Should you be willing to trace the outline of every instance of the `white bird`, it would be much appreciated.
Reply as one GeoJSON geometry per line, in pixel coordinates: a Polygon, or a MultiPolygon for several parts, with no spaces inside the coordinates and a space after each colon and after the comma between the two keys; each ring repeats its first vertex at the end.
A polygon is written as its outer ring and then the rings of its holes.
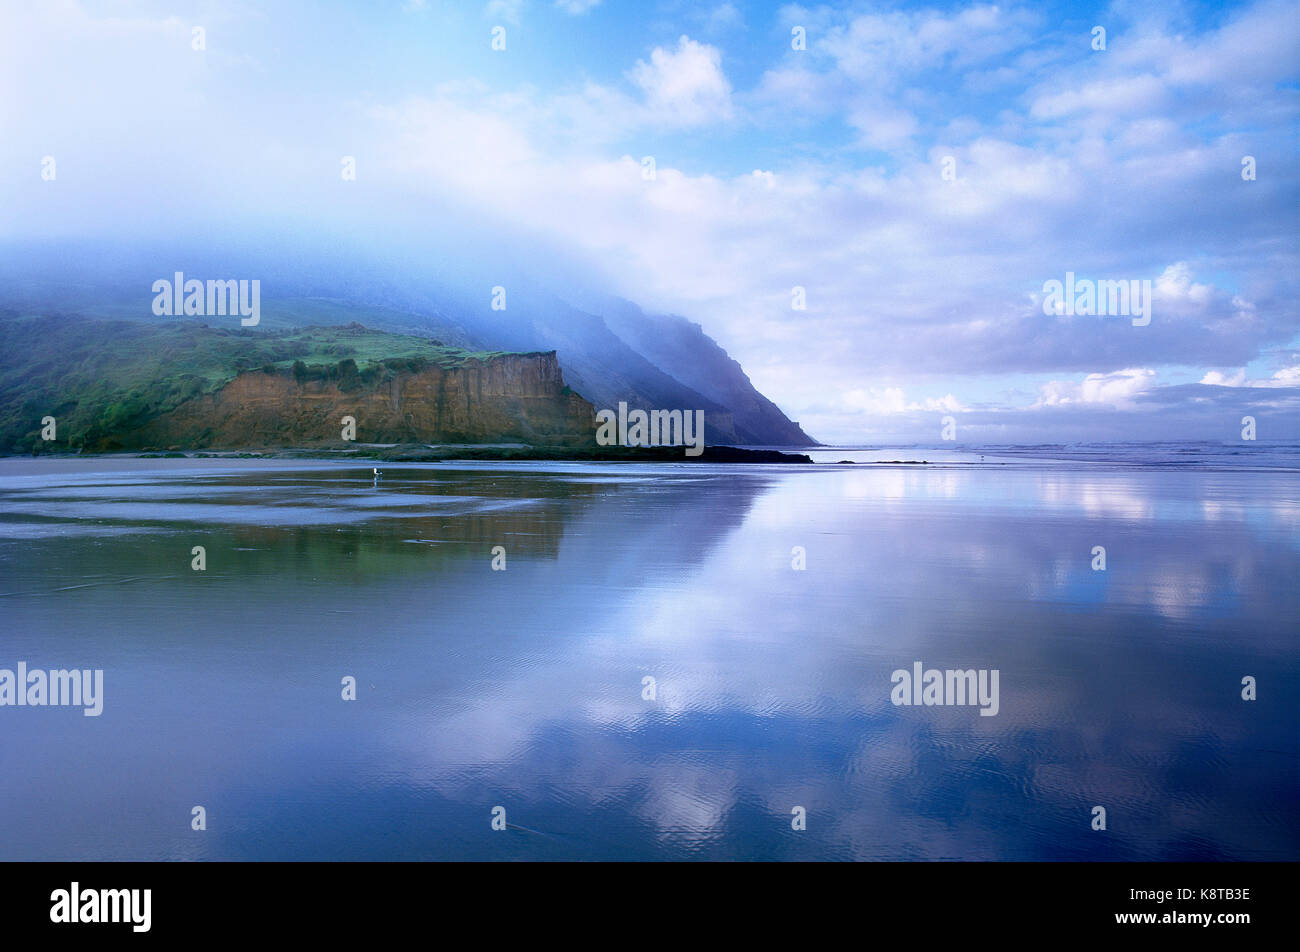
{"type": "Polygon", "coordinates": [[[373,476],[378,477],[383,474],[376,468],[372,468],[373,476]]]}

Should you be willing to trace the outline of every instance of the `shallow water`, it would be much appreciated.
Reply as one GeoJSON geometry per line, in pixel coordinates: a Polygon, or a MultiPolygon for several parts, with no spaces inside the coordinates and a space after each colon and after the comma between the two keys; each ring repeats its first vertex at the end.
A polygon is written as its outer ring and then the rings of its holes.
{"type": "MultiPolygon", "coordinates": [[[[101,717],[66,708],[0,707],[0,859],[1299,859],[1296,617],[1300,617],[1300,478],[1286,463],[1156,466],[1013,449],[975,454],[928,449],[929,466],[776,466],[545,464],[386,465],[378,483],[362,464],[215,460],[0,460],[0,668],[103,668],[105,699],[101,717]],[[981,717],[977,706],[894,706],[890,673],[923,666],[1000,671],[999,713],[981,717]],[[192,806],[207,808],[207,831],[191,830],[192,806]],[[1241,700],[1241,679],[1257,678],[1258,701],[1241,700]],[[358,700],[341,700],[342,677],[357,678],[358,700]],[[1094,805],[1106,806],[1107,830],[1090,829],[1094,805]],[[509,828],[492,831],[492,807],[504,806],[509,828]],[[206,571],[190,569],[195,545],[206,547],[206,571]],[[1091,569],[1095,545],[1106,547],[1107,570],[1091,569]],[[807,809],[807,830],[792,830],[793,807],[807,809]],[[493,546],[505,547],[506,571],[493,571],[493,546]],[[793,547],[806,550],[806,569],[792,569],[793,547]],[[655,678],[655,700],[642,699],[644,677],[655,678]]],[[[818,451],[818,458],[913,459],[912,450],[818,451]]]]}

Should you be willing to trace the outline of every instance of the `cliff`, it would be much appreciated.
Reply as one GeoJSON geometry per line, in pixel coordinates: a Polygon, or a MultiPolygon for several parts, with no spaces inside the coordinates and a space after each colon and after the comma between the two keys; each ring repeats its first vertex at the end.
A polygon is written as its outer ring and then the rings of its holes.
{"type": "Polygon", "coordinates": [[[0,452],[281,447],[341,442],[344,416],[354,418],[356,443],[517,442],[556,447],[576,447],[595,443],[595,418],[593,406],[566,386],[555,352],[473,352],[432,339],[384,333],[357,324],[276,331],[215,327],[189,320],[154,323],[91,320],[72,316],[36,317],[0,314],[0,452]],[[58,430],[53,441],[44,438],[50,418],[58,430]]]}
{"type": "MultiPolygon", "coordinates": [[[[739,364],[698,325],[679,317],[649,313],[564,269],[547,266],[553,249],[504,254],[497,228],[478,236],[432,227],[423,254],[411,246],[400,256],[358,255],[355,248],[307,235],[281,245],[240,248],[208,235],[179,244],[176,235],[152,243],[129,240],[4,244],[0,257],[0,308],[17,314],[92,313],[137,322],[155,333],[158,320],[149,308],[152,282],[184,260],[186,273],[196,276],[260,276],[262,286],[260,331],[281,332],[301,327],[346,326],[355,321],[399,337],[446,341],[467,351],[556,352],[570,386],[602,410],[626,401],[631,408],[704,410],[711,442],[778,446],[811,445],[816,442],[755,387],[739,364]],[[498,285],[509,288],[509,309],[492,310],[486,290],[498,285]]],[[[6,433],[6,421],[0,415],[0,450],[26,430],[6,433]]],[[[238,319],[210,319],[217,328],[239,328],[238,319]]],[[[744,344],[743,331],[733,330],[728,346],[744,344]]],[[[121,329],[113,336],[124,338],[133,332],[121,329]]]]}
{"type": "Polygon", "coordinates": [[[754,387],[739,362],[734,359],[697,324],[675,315],[648,315],[629,302],[615,302],[605,311],[605,321],[611,330],[655,365],[715,403],[728,408],[733,442],[785,446],[809,446],[816,442],[774,404],[754,387]]]}
{"type": "Polygon", "coordinates": [[[495,356],[453,368],[429,367],[415,372],[390,370],[373,383],[351,386],[340,380],[299,380],[289,373],[244,372],[215,392],[184,403],[120,438],[136,446],[148,445],[189,448],[271,446],[303,446],[340,441],[344,416],[355,418],[355,441],[362,443],[463,443],[516,441],[542,445],[580,445],[592,442],[595,429],[594,408],[566,387],[554,352],[495,356]]]}

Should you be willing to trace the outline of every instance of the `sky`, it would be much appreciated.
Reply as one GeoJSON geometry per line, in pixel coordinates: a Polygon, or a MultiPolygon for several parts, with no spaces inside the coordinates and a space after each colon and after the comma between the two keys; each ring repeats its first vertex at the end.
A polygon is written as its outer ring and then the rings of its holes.
{"type": "Polygon", "coordinates": [[[960,439],[987,442],[1241,438],[1243,415],[1258,418],[1257,439],[1300,439],[1300,248],[1300,3],[836,4],[582,0],[156,3],[152,2],[0,2],[0,240],[190,236],[229,227],[267,235],[339,233],[359,249],[382,253],[423,209],[457,209],[423,218],[423,227],[453,237],[459,227],[511,230],[532,242],[541,271],[550,261],[651,311],[680,314],[702,325],[790,417],[823,442],[937,441],[949,416],[960,439]],[[1150,281],[1150,318],[1044,311],[1047,282],[1150,281]],[[355,159],[356,181],[341,178],[342,157],[355,159]],[[57,163],[53,180],[40,175],[47,156],[57,163]]]}

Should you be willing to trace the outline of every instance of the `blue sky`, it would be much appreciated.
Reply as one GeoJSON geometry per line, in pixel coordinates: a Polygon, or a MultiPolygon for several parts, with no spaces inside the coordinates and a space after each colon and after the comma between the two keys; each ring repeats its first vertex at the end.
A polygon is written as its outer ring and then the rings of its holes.
{"type": "Polygon", "coordinates": [[[1300,438],[1300,348],[1297,289],[1300,4],[1290,3],[911,4],[633,3],[534,0],[394,3],[6,3],[0,49],[0,184],[9,199],[0,238],[195,233],[217,220],[246,227],[347,228],[360,245],[421,203],[453,200],[478,222],[530,236],[542,250],[581,264],[593,282],[650,308],[691,317],[740,360],[758,387],[821,440],[936,440],[945,414],[968,440],[1236,439],[1244,412],[1264,419],[1259,437],[1300,438]],[[1043,283],[1066,275],[1153,282],[1152,321],[1042,313],[1043,283]],[[357,187],[344,197],[337,174],[340,155],[357,157],[357,187]],[[57,192],[32,173],[45,154],[60,160],[57,192]],[[793,286],[806,288],[807,310],[791,308],[793,286]],[[1255,157],[1256,179],[1242,179],[1242,157],[1255,157]],[[505,29],[505,50],[491,49],[493,27],[505,29]],[[793,29],[803,28],[807,49],[792,49],[793,29]],[[653,181],[641,175],[645,156],[656,161],[653,181]],[[1094,49],[1094,27],[1105,29],[1105,50],[1094,49]]]}

